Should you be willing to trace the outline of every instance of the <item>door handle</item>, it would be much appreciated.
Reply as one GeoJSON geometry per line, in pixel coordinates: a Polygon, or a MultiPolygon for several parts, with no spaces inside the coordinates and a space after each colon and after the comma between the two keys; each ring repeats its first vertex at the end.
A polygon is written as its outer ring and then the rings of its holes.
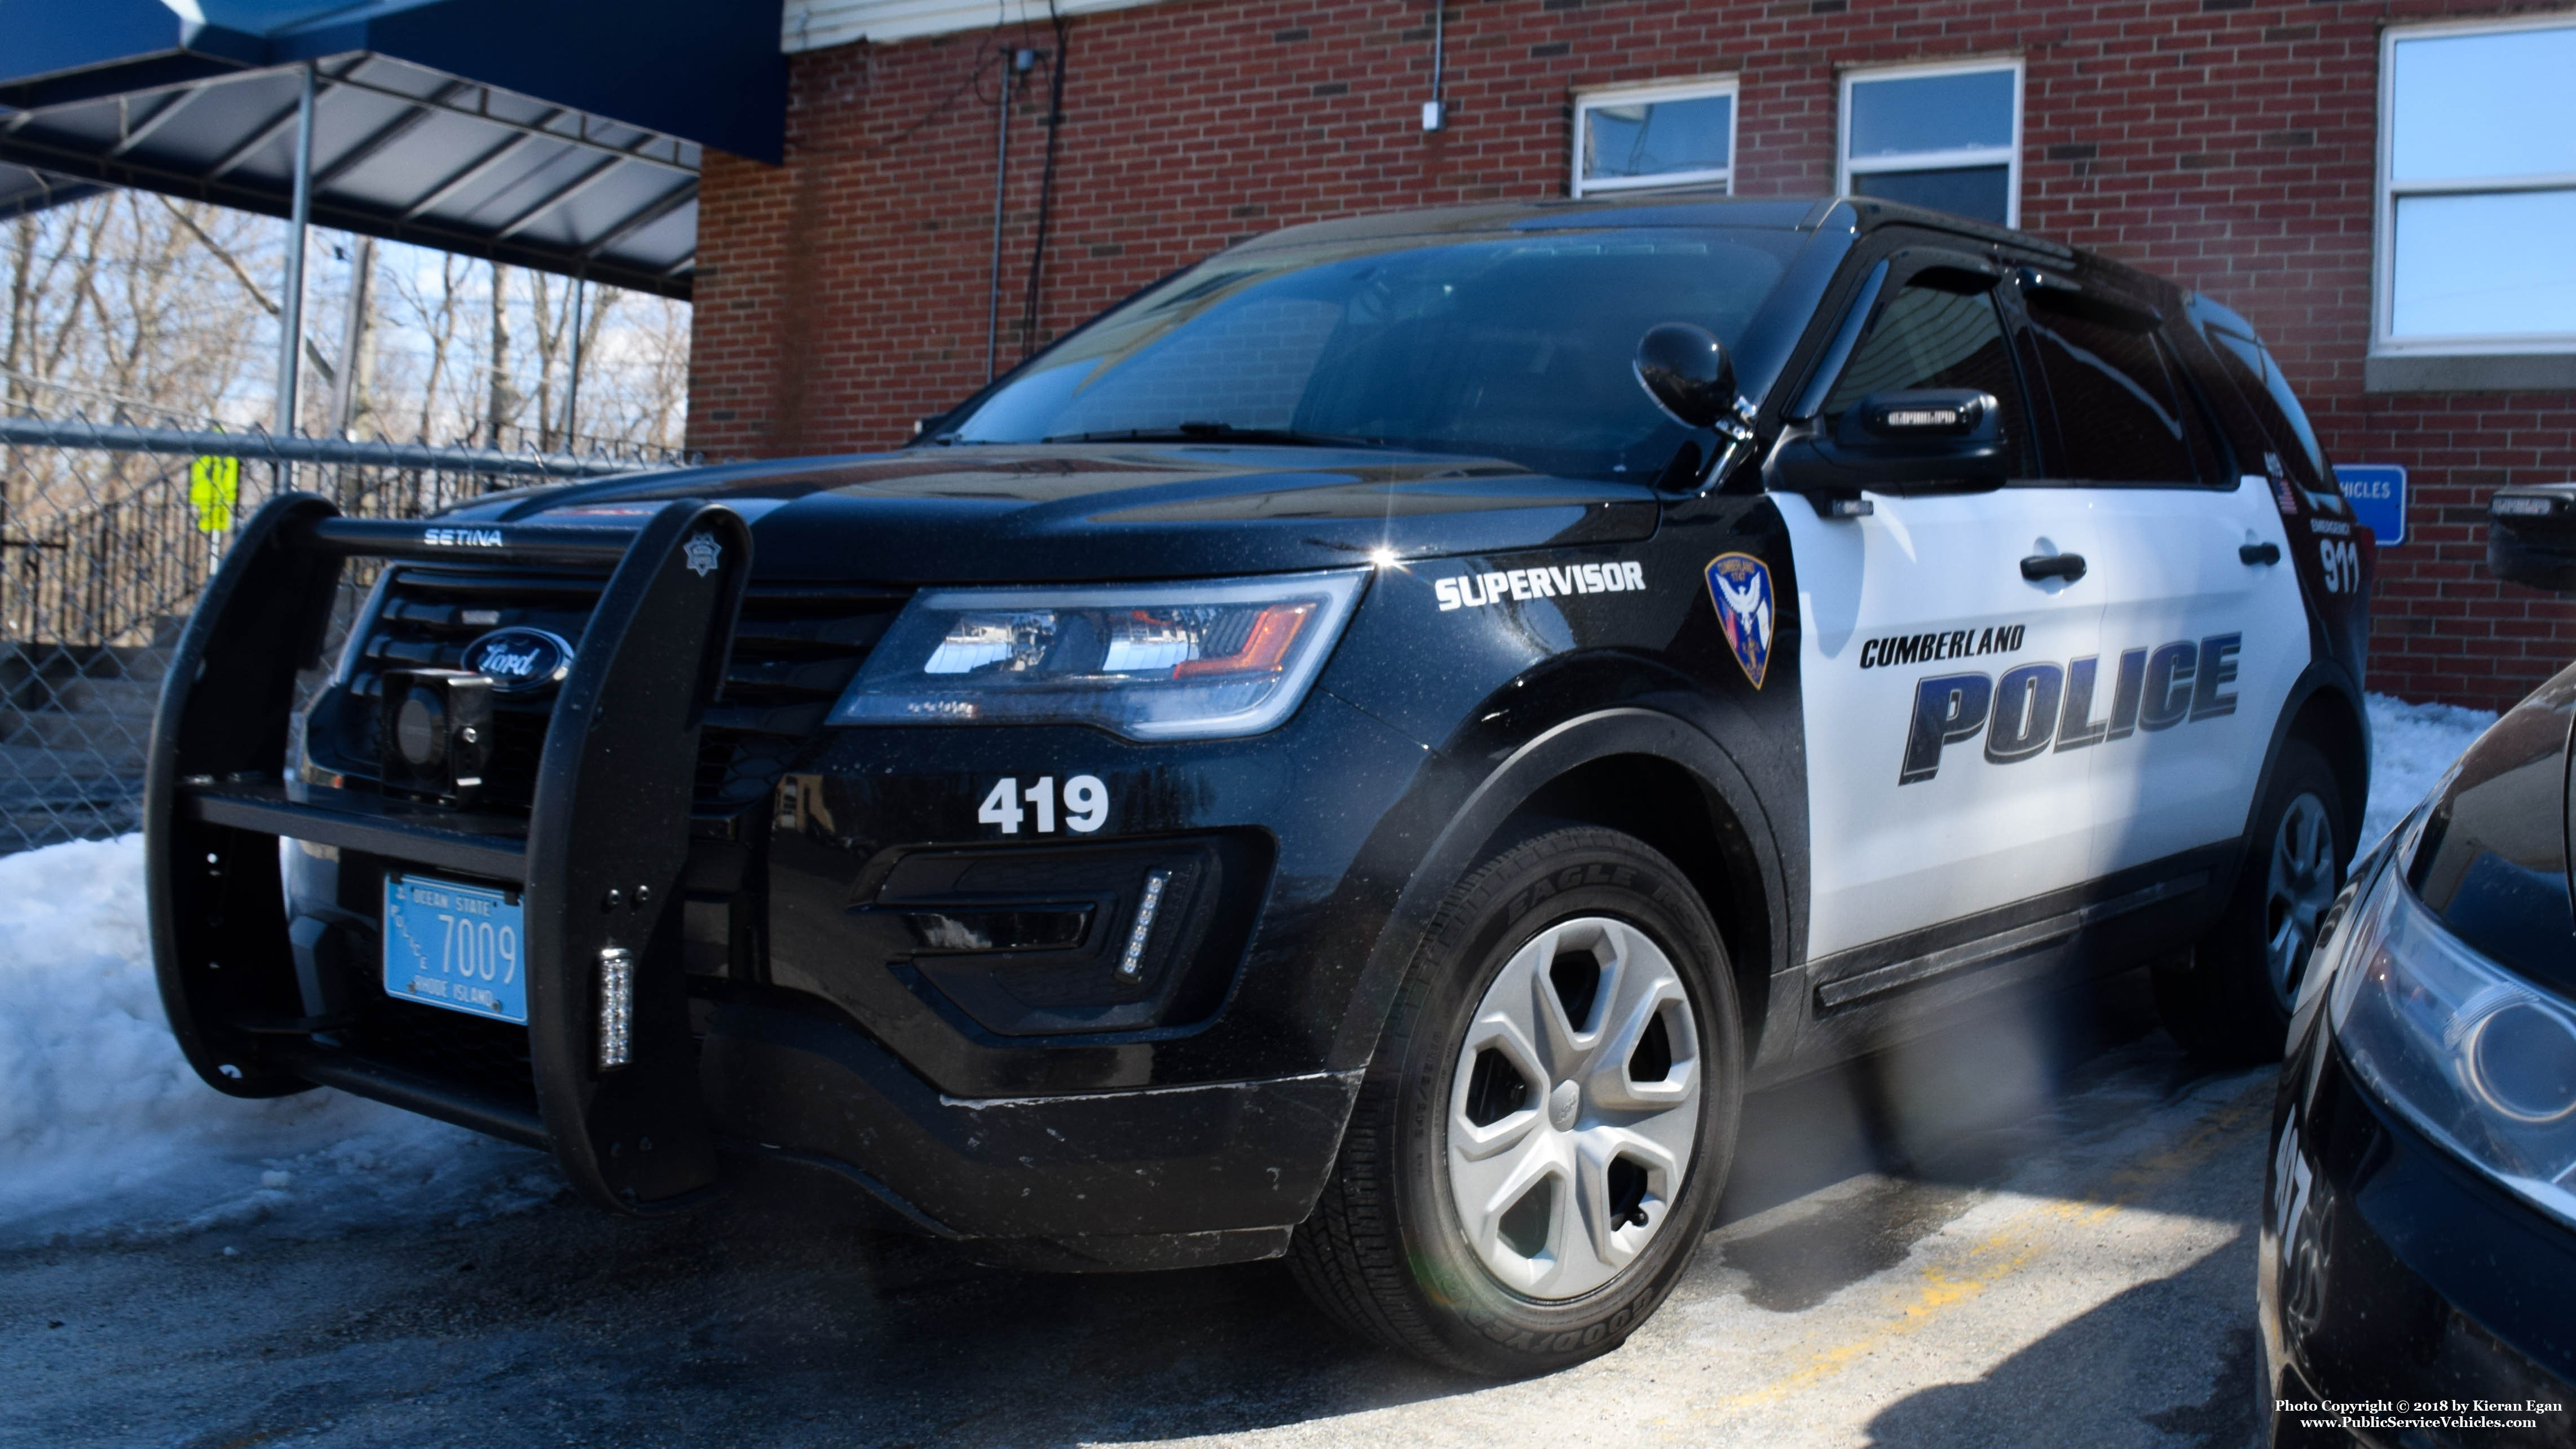
{"type": "Polygon", "coordinates": [[[2082,555],[2070,552],[2052,555],[2038,554],[2024,557],[2020,562],[2020,570],[2023,578],[2034,582],[2053,577],[2065,579],[2070,583],[2081,579],[2087,571],[2087,563],[2082,555]]]}
{"type": "Polygon", "coordinates": [[[2279,546],[2269,542],[2242,544],[2238,551],[2240,561],[2249,566],[2279,564],[2281,557],[2279,546]]]}

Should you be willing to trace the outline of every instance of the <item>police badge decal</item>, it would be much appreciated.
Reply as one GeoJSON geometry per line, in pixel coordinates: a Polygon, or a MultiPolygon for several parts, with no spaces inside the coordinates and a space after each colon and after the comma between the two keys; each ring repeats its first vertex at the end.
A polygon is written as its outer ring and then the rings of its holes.
{"type": "Polygon", "coordinates": [[[688,539],[684,546],[684,564],[690,571],[702,577],[712,573],[719,565],[721,547],[709,532],[700,532],[688,539]]]}
{"type": "Polygon", "coordinates": [[[1763,686],[1774,632],[1774,597],[1769,569],[1761,560],[1742,553],[1726,553],[1708,562],[1705,572],[1713,604],[1738,663],[1756,690],[1763,686]]]}

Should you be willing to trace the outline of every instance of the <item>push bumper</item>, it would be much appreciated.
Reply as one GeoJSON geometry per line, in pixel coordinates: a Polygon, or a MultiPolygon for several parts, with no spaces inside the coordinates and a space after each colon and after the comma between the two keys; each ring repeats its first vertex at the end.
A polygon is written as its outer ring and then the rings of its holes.
{"type": "MultiPolygon", "coordinates": [[[[750,533],[734,512],[691,499],[664,504],[638,529],[357,521],[315,495],[287,494],[263,508],[243,529],[182,635],[158,709],[146,786],[147,885],[156,975],[169,1023],[191,1065],[214,1088],[236,1096],[278,1096],[321,1083],[552,1150],[573,1186],[597,1203],[626,1212],[670,1210],[717,1185],[715,1139],[698,1092],[678,918],[700,719],[719,689],[750,562],[750,533]],[[347,558],[609,569],[604,589],[551,710],[532,807],[524,819],[410,807],[381,795],[316,786],[285,777],[298,671],[316,667],[347,558]],[[279,861],[281,838],[467,878],[521,900],[525,926],[526,1074],[515,1088],[444,1076],[369,1047],[369,1021],[310,990],[310,961],[326,933],[302,940],[288,918],[279,861]]],[[[450,1029],[518,1030],[422,1008],[450,1029]]]]}
{"type": "Polygon", "coordinates": [[[2294,1064],[2276,1121],[2263,1227],[2258,1295],[2265,1362],[2265,1413],[2276,1445],[2568,1445],[2576,1434],[2576,1317],[2576,1234],[2526,1206],[2392,1117],[2348,1071],[2332,1042],[2320,1040],[2294,1064]]]}

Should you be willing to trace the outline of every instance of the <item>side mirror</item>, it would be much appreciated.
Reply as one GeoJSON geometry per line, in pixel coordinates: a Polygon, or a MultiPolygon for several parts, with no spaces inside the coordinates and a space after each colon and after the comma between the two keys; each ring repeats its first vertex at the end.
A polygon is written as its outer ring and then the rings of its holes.
{"type": "Polygon", "coordinates": [[[1737,394],[1734,365],[1721,340],[1696,325],[1675,322],[1655,326],[1642,337],[1634,362],[1635,375],[1650,397],[1674,420],[1694,430],[1714,428],[1732,417],[1737,394]]]}
{"type": "Polygon", "coordinates": [[[1830,432],[1812,426],[1785,434],[1765,466],[1768,487],[1834,500],[1856,500],[1862,490],[1893,492],[1980,489],[2000,486],[2010,469],[1997,399],[1975,389],[1909,389],[1872,393],[1844,411],[1830,432]]]}
{"type": "Polygon", "coordinates": [[[2498,579],[2534,588],[2562,592],[2576,591],[2576,482],[2501,489],[2491,497],[2488,568],[2498,579]]]}

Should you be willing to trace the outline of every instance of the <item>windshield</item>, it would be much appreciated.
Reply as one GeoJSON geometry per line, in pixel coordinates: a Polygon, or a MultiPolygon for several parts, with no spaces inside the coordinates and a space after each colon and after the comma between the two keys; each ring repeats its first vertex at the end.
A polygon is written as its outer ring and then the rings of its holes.
{"type": "Polygon", "coordinates": [[[1694,435],[1655,408],[1631,370],[1638,339],[1655,324],[1679,320],[1709,329],[1732,348],[1803,238],[1791,232],[1642,229],[1495,237],[1427,244],[1415,237],[1219,256],[1116,308],[1031,361],[934,437],[946,443],[1016,443],[1252,433],[1271,441],[1342,440],[1495,457],[1566,477],[1655,476],[1694,435]]]}

